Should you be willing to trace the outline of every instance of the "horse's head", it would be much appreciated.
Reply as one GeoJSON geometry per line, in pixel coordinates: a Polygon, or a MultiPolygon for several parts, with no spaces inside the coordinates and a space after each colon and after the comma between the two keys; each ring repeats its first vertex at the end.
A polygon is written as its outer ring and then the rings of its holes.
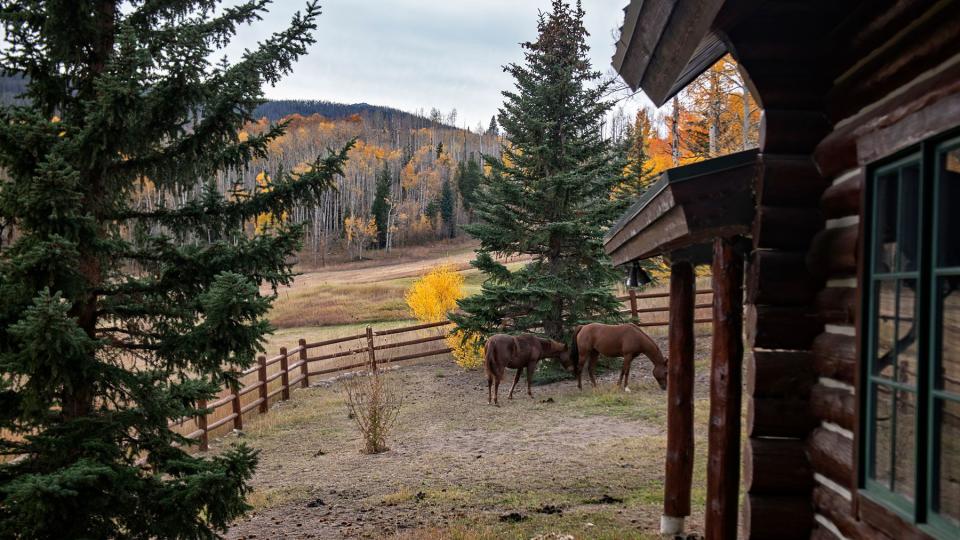
{"type": "Polygon", "coordinates": [[[545,340],[544,349],[544,356],[554,356],[558,358],[562,366],[567,370],[572,372],[576,367],[570,351],[565,343],[552,340],[545,340]]]}
{"type": "Polygon", "coordinates": [[[662,390],[667,390],[667,367],[666,363],[662,364],[654,364],[653,375],[657,381],[662,390]]]}

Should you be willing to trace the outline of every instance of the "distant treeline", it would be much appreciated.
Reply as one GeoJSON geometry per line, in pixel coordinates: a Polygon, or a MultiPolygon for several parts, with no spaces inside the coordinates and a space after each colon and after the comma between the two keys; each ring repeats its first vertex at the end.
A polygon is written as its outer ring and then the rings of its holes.
{"type": "Polygon", "coordinates": [[[271,100],[261,105],[255,109],[253,117],[257,119],[265,117],[270,121],[276,121],[295,114],[306,117],[317,114],[331,120],[340,120],[356,116],[372,121],[378,125],[402,125],[416,129],[445,127],[440,123],[432,120],[424,114],[415,114],[388,107],[363,103],[345,104],[322,100],[271,100]]]}

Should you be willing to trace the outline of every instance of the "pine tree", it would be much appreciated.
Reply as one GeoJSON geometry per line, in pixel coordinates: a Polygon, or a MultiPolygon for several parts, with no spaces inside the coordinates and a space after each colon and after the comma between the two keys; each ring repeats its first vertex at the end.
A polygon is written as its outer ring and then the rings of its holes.
{"type": "Polygon", "coordinates": [[[470,158],[465,162],[459,162],[455,177],[455,182],[460,193],[464,209],[468,214],[472,214],[472,209],[475,202],[477,190],[483,181],[483,173],[480,165],[471,154],[470,158]]]}
{"type": "Polygon", "coordinates": [[[390,198],[391,178],[388,162],[384,161],[383,168],[377,176],[375,188],[374,201],[371,208],[371,212],[376,223],[377,233],[377,244],[381,249],[386,247],[386,242],[389,224],[389,215],[391,208],[390,198]]]}
{"type": "Polygon", "coordinates": [[[480,294],[461,301],[462,314],[454,318],[462,330],[474,334],[542,328],[546,335],[560,340],[575,322],[615,318],[618,306],[611,287],[619,277],[602,248],[602,234],[623,209],[623,204],[610,196],[615,185],[620,182],[624,163],[618,147],[601,137],[601,126],[611,105],[602,99],[610,87],[589,64],[582,8],[555,0],[549,13],[540,15],[538,41],[524,44],[525,64],[511,64],[505,68],[515,79],[516,91],[504,92],[506,100],[499,117],[507,142],[503,160],[488,159],[493,174],[479,193],[475,210],[480,222],[464,228],[481,242],[474,265],[488,275],[480,294]],[[533,255],[533,262],[514,272],[493,259],[492,254],[533,255]]]}
{"type": "Polygon", "coordinates": [[[450,180],[444,180],[441,187],[441,192],[438,204],[440,214],[444,227],[444,233],[453,239],[456,235],[456,226],[455,217],[456,206],[455,197],[450,180]]]}
{"type": "Polygon", "coordinates": [[[496,116],[492,116],[487,130],[487,134],[493,135],[495,136],[499,135],[499,128],[497,123],[496,116]]]}
{"type": "Polygon", "coordinates": [[[226,199],[215,183],[234,179],[253,159],[266,158],[268,144],[283,133],[283,124],[243,139],[237,134],[263,99],[262,84],[275,84],[308,49],[320,10],[314,1],[294,17],[288,28],[269,37],[233,64],[208,62],[235,33],[236,27],[260,20],[268,2],[256,0],[221,9],[208,0],[125,2],[119,0],[5,1],[0,14],[8,46],[0,50],[0,71],[28,78],[25,104],[0,106],[0,165],[9,177],[0,184],[0,216],[17,228],[17,239],[0,253],[0,456],[11,458],[0,464],[0,538],[213,538],[247,509],[245,498],[258,457],[242,443],[210,459],[187,452],[191,441],[171,431],[169,421],[204,414],[198,403],[211,399],[223,384],[235,385],[240,371],[252,362],[270,328],[265,318],[272,297],[260,294],[259,285],[286,285],[293,279],[289,259],[300,246],[302,229],[283,222],[295,204],[314,205],[342,171],[348,148],[317,160],[296,175],[276,169],[268,187],[226,199]],[[148,184],[162,195],[159,208],[138,207],[136,194],[148,184]],[[244,233],[244,227],[266,214],[272,224],[265,233],[244,233]]]}
{"type": "Polygon", "coordinates": [[[626,197],[634,199],[648,189],[656,177],[649,146],[649,142],[653,136],[653,131],[648,111],[644,109],[639,109],[636,114],[634,123],[627,126],[626,134],[624,142],[626,146],[625,151],[627,164],[624,170],[624,180],[619,191],[626,197]]]}

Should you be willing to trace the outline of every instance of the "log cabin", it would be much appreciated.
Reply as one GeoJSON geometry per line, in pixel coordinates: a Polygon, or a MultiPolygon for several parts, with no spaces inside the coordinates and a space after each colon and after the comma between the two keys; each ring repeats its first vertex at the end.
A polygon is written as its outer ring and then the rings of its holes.
{"type": "Polygon", "coordinates": [[[960,210],[960,135],[960,0],[632,0],[628,4],[612,64],[626,82],[661,106],[725,54],[731,55],[762,112],[759,148],[669,170],[609,230],[604,246],[616,265],[664,255],[672,268],[668,382],[668,444],[662,533],[680,533],[690,509],[692,458],[692,436],[693,266],[711,263],[714,291],[705,537],[960,539],[960,210]]]}

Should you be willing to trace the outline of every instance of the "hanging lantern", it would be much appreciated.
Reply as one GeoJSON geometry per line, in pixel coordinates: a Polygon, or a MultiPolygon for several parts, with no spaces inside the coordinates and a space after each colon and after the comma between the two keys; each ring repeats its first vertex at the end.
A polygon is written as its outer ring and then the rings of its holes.
{"type": "Polygon", "coordinates": [[[646,271],[642,269],[638,261],[634,261],[631,266],[627,286],[631,288],[635,288],[646,285],[652,282],[652,279],[646,271]]]}

